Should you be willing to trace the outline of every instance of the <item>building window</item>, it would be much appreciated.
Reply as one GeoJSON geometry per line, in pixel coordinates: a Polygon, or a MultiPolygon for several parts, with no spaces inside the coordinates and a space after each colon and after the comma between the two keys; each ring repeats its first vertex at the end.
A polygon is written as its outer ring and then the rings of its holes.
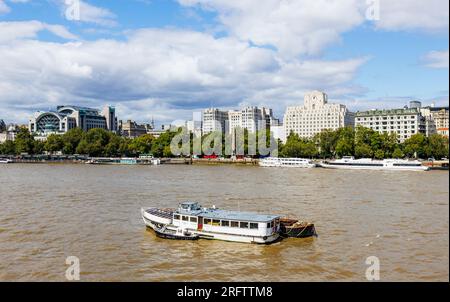
{"type": "Polygon", "coordinates": [[[247,222],[240,222],[240,228],[248,228],[249,227],[249,223],[247,222]]]}

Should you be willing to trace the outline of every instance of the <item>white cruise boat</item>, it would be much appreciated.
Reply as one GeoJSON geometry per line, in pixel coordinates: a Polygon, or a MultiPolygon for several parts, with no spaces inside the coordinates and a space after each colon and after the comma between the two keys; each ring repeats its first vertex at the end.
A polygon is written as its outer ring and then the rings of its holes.
{"type": "Polygon", "coordinates": [[[395,159],[375,160],[368,158],[358,159],[354,159],[354,157],[344,157],[341,159],[329,161],[324,161],[319,165],[324,168],[341,169],[359,169],[382,170],[412,171],[426,171],[431,168],[424,166],[420,162],[416,160],[412,161],[407,160],[395,159]]]}
{"type": "Polygon", "coordinates": [[[0,158],[0,164],[8,164],[14,162],[10,159],[8,159],[0,158]]]}
{"type": "Polygon", "coordinates": [[[303,168],[311,168],[316,167],[316,165],[313,161],[309,159],[297,158],[282,158],[271,157],[267,158],[261,159],[259,161],[259,165],[263,167],[282,167],[303,168]]]}
{"type": "Polygon", "coordinates": [[[202,238],[247,243],[254,243],[265,244],[273,242],[279,238],[280,224],[280,217],[276,215],[266,215],[253,213],[233,211],[228,211],[214,208],[203,208],[196,202],[183,202],[176,210],[151,208],[147,209],[141,209],[141,214],[146,226],[154,230],[159,237],[170,239],[176,239],[193,240],[202,238]]]}

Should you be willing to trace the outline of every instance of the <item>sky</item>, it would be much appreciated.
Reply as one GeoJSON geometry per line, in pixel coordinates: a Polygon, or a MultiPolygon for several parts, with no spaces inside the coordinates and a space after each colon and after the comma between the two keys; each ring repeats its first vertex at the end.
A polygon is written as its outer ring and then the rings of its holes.
{"type": "Polygon", "coordinates": [[[131,119],[141,122],[167,123],[175,120],[192,118],[192,112],[211,107],[234,109],[249,105],[271,107],[277,117],[282,118],[287,105],[302,105],[304,94],[314,89],[328,93],[329,101],[346,104],[351,111],[386,108],[401,108],[411,100],[420,100],[425,105],[449,106],[449,1],[443,0],[255,0],[0,0],[0,118],[8,122],[26,123],[35,111],[51,110],[62,103],[100,108],[106,105],[115,106],[119,119],[131,119]]]}

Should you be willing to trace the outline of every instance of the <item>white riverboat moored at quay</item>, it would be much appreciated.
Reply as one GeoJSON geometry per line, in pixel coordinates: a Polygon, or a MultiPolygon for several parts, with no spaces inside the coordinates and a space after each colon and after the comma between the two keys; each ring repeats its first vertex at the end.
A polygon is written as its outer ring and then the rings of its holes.
{"type": "Polygon", "coordinates": [[[151,208],[145,209],[141,209],[141,214],[146,226],[154,230],[159,237],[171,239],[176,239],[193,240],[202,238],[247,243],[269,244],[280,238],[280,216],[276,215],[270,215],[233,211],[222,210],[214,207],[210,208],[203,208],[196,202],[183,202],[176,210],[151,208]]]}
{"type": "Polygon", "coordinates": [[[268,158],[260,159],[258,164],[262,167],[281,167],[302,168],[311,168],[316,167],[316,165],[313,161],[309,159],[297,158],[282,158],[270,157],[268,158]]]}
{"type": "Polygon", "coordinates": [[[427,171],[431,168],[421,165],[423,164],[419,161],[415,160],[414,161],[398,159],[393,159],[375,160],[368,158],[358,159],[354,159],[354,157],[344,157],[340,159],[329,161],[324,161],[319,165],[324,168],[339,169],[354,169],[383,170],[406,171],[427,171]]]}
{"type": "Polygon", "coordinates": [[[0,158],[0,164],[8,164],[14,162],[10,159],[8,159],[0,158]]]}

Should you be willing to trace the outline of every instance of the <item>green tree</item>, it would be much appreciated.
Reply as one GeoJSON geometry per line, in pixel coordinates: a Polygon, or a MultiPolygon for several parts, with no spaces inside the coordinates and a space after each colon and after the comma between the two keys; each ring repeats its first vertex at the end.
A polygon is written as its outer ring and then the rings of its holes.
{"type": "Polygon", "coordinates": [[[433,134],[429,137],[428,141],[427,152],[426,152],[428,157],[432,157],[436,159],[440,159],[445,157],[448,158],[449,154],[449,142],[448,138],[438,134],[433,134]]]}
{"type": "Polygon", "coordinates": [[[61,136],[56,134],[52,134],[48,136],[46,141],[44,145],[44,150],[51,153],[54,153],[62,150],[63,146],[63,140],[61,136]]]}
{"type": "Polygon", "coordinates": [[[397,147],[392,154],[392,157],[395,158],[404,158],[405,155],[404,154],[402,150],[398,147],[397,147]]]}
{"type": "Polygon", "coordinates": [[[0,145],[0,154],[7,155],[15,155],[16,153],[16,146],[14,142],[15,141],[8,140],[1,144],[0,145]]]}
{"type": "Polygon", "coordinates": [[[83,130],[80,128],[73,128],[66,132],[62,137],[62,141],[63,145],[62,150],[64,154],[75,154],[78,146],[84,134],[83,130]]]}
{"type": "Polygon", "coordinates": [[[339,137],[336,147],[336,154],[341,157],[344,156],[350,156],[354,155],[355,143],[355,133],[352,127],[346,127],[338,129],[339,137]]]}
{"type": "MultiPolygon", "coordinates": [[[[151,152],[153,156],[158,157],[164,157],[164,154],[168,154],[167,150],[170,150],[170,145],[172,141],[172,140],[178,132],[176,131],[169,131],[162,133],[159,137],[153,140],[151,148],[151,152]],[[165,148],[169,146],[169,149],[165,148]]],[[[181,131],[180,129],[177,131],[181,131]]],[[[170,154],[172,156],[171,151],[170,154]]]]}
{"type": "Polygon", "coordinates": [[[411,158],[413,157],[418,158],[423,158],[427,155],[426,154],[427,139],[423,134],[420,133],[413,135],[408,139],[403,142],[403,148],[405,155],[411,158]]]}
{"type": "Polygon", "coordinates": [[[45,148],[44,149],[45,143],[42,141],[38,140],[34,140],[33,149],[33,153],[36,154],[42,154],[44,152],[45,148]]]}
{"type": "Polygon", "coordinates": [[[371,158],[373,157],[373,153],[371,148],[368,144],[362,143],[360,143],[355,146],[355,156],[359,158],[371,158]]]}
{"type": "Polygon", "coordinates": [[[96,157],[105,155],[105,148],[108,143],[110,138],[110,134],[107,130],[96,128],[94,129],[90,129],[88,132],[84,133],[83,137],[80,142],[76,150],[77,153],[83,154],[87,154],[90,156],[94,156],[96,157]]]}
{"type": "Polygon", "coordinates": [[[291,133],[287,139],[286,143],[283,147],[280,153],[281,157],[292,157],[303,158],[305,157],[312,158],[318,155],[318,151],[316,145],[314,141],[300,138],[298,134],[291,133]]]}
{"type": "Polygon", "coordinates": [[[150,134],[146,134],[133,139],[130,144],[130,148],[134,154],[147,154],[151,152],[152,144],[155,138],[151,135],[150,134]]]}
{"type": "Polygon", "coordinates": [[[384,153],[386,158],[391,157],[396,148],[398,148],[398,138],[396,133],[390,133],[392,134],[384,133],[380,135],[381,141],[381,149],[382,149],[384,153]]]}
{"type": "Polygon", "coordinates": [[[336,150],[336,146],[339,139],[339,135],[338,131],[336,131],[329,129],[325,129],[319,133],[314,137],[314,141],[315,141],[320,151],[320,156],[323,158],[330,158],[335,156],[336,150]]]}
{"type": "Polygon", "coordinates": [[[124,141],[124,139],[116,134],[111,133],[110,136],[108,144],[105,146],[104,151],[105,156],[114,157],[124,155],[129,155],[127,154],[123,154],[121,151],[121,146],[124,141]]]}
{"type": "Polygon", "coordinates": [[[16,154],[26,153],[31,154],[33,154],[34,138],[26,127],[20,127],[15,140],[16,154]]]}
{"type": "Polygon", "coordinates": [[[381,149],[379,149],[375,151],[374,156],[377,159],[381,159],[385,158],[385,152],[381,149]]]}
{"type": "Polygon", "coordinates": [[[173,154],[172,154],[170,146],[165,146],[163,149],[163,157],[173,157],[173,154]]]}

